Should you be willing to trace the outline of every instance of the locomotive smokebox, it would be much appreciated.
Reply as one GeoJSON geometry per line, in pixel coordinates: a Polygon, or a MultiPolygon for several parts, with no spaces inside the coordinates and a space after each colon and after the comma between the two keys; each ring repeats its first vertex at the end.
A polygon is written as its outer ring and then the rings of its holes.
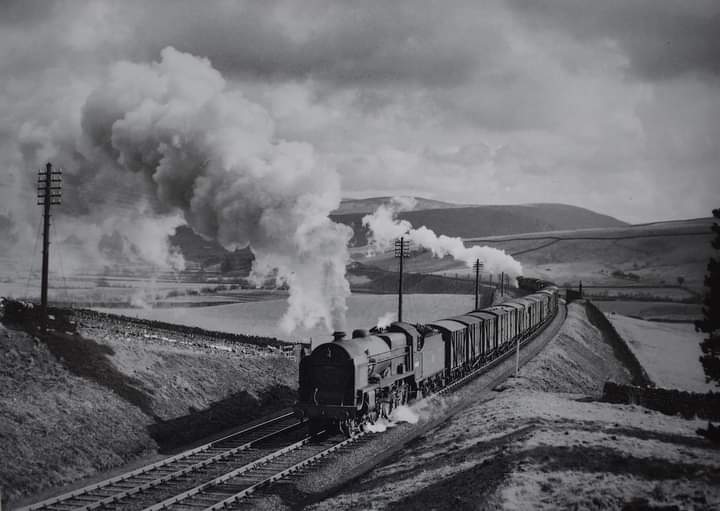
{"type": "Polygon", "coordinates": [[[333,337],[333,341],[340,341],[346,337],[346,333],[343,331],[336,331],[332,333],[333,337]]]}

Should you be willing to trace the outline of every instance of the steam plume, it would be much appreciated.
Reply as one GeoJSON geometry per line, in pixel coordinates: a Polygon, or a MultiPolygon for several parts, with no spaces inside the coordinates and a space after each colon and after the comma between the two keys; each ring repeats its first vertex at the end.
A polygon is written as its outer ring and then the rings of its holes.
{"type": "Polygon", "coordinates": [[[396,320],[396,312],[387,312],[378,318],[376,326],[381,330],[386,328],[390,326],[390,324],[396,320]]]}
{"type": "MultiPolygon", "coordinates": [[[[251,276],[259,282],[269,277],[290,286],[289,307],[281,323],[286,331],[323,323],[330,330],[343,328],[349,285],[346,280],[347,245],[352,229],[332,222],[327,215],[340,203],[339,178],[335,171],[320,164],[309,144],[275,139],[273,120],[263,107],[245,98],[241,92],[227,89],[225,80],[209,61],[167,47],[161,53],[161,60],[150,64],[121,62],[113,66],[107,78],[89,95],[82,108],[81,129],[76,140],[58,142],[92,182],[113,183],[129,181],[146,189],[155,216],[181,217],[200,235],[217,240],[228,249],[250,246],[256,258],[251,276]]],[[[140,220],[134,229],[141,232],[144,226],[140,220]]]]}
{"type": "Polygon", "coordinates": [[[404,237],[412,242],[417,246],[431,250],[435,257],[442,257],[449,255],[455,259],[463,262],[470,268],[478,258],[484,265],[484,271],[495,273],[504,272],[510,276],[512,282],[517,275],[522,275],[522,268],[519,262],[501,250],[485,246],[478,246],[466,247],[461,238],[442,235],[438,236],[431,230],[424,226],[417,229],[413,228],[410,222],[396,218],[399,212],[413,209],[416,202],[414,198],[401,198],[395,197],[388,204],[379,206],[375,212],[363,217],[362,223],[371,230],[370,245],[372,251],[384,251],[390,249],[397,238],[404,237]]]}

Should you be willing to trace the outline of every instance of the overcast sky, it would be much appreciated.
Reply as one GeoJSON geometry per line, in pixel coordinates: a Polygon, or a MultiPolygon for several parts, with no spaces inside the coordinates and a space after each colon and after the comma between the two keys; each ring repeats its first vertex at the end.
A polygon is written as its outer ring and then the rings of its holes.
{"type": "MultiPolygon", "coordinates": [[[[276,138],[311,143],[322,161],[338,170],[343,196],[418,195],[447,201],[488,204],[558,202],[582,206],[632,222],[705,216],[720,203],[720,6],[718,0],[486,1],[270,1],[244,2],[120,1],[108,2],[1,0],[0,11],[0,161],[5,167],[31,165],[19,150],[18,137],[34,131],[74,129],[87,96],[113,63],[124,59],[137,62],[157,61],[166,46],[209,59],[233,88],[265,107],[274,120],[276,138]]],[[[9,190],[10,185],[2,170],[0,184],[9,190]]]]}

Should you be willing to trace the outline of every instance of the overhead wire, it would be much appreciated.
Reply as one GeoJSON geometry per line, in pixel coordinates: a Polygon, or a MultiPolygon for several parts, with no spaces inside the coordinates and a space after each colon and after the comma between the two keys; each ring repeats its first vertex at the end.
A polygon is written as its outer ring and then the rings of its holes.
{"type": "Polygon", "coordinates": [[[24,298],[27,298],[28,293],[29,289],[30,280],[32,276],[33,267],[33,263],[35,259],[35,256],[40,235],[40,232],[42,224],[42,217],[38,225],[37,230],[31,258],[30,261],[30,267],[28,271],[28,275],[24,291],[23,292],[24,298]]]}
{"type": "MultiPolygon", "coordinates": [[[[62,256],[62,250],[57,250],[57,256],[60,275],[63,282],[65,298],[72,308],[73,302],[72,297],[69,292],[68,284],[64,268],[62,256]]],[[[55,223],[51,223],[51,227],[53,232],[54,237],[57,239],[57,231],[55,225],[55,223]]]]}

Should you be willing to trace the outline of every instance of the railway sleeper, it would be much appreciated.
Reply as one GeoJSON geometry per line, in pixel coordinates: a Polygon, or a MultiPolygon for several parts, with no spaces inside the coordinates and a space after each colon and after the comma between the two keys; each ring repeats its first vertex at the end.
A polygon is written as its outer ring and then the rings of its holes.
{"type": "MultiPolygon", "coordinates": [[[[93,490],[83,495],[95,496],[101,498],[106,498],[118,495],[119,494],[124,493],[130,489],[138,487],[135,484],[132,488],[126,489],[122,489],[114,486],[111,488],[101,488],[93,490]]],[[[94,499],[97,500],[97,498],[94,499]]]]}
{"type": "MultiPolygon", "coordinates": [[[[203,491],[205,492],[201,493],[209,498],[215,499],[216,502],[222,500],[223,500],[228,497],[229,493],[225,492],[221,492],[214,489],[213,490],[203,491]]],[[[234,493],[232,494],[236,493],[238,492],[232,492],[234,493]]],[[[243,490],[238,490],[241,491],[243,490]]]]}
{"type": "MultiPolygon", "coordinates": [[[[79,502],[84,504],[86,503],[97,502],[106,496],[96,496],[92,494],[86,494],[84,495],[80,495],[73,497],[64,502],[70,503],[71,502],[79,502]]],[[[74,505],[73,503],[69,505],[74,505]]]]}
{"type": "MultiPolygon", "coordinates": [[[[113,489],[117,489],[123,491],[132,489],[138,487],[139,485],[131,483],[128,483],[124,481],[120,481],[122,482],[114,483],[112,486],[113,489]]],[[[90,492],[91,493],[96,493],[95,489],[94,491],[90,492]]]]}
{"type": "Polygon", "coordinates": [[[78,508],[75,506],[63,503],[57,503],[45,508],[46,509],[50,511],[72,511],[78,508]]]}
{"type": "Polygon", "coordinates": [[[194,511],[198,509],[206,509],[207,506],[203,504],[197,504],[190,502],[186,502],[188,503],[184,503],[173,505],[172,509],[176,511],[194,511]]]}
{"type": "Polygon", "coordinates": [[[140,474],[142,475],[137,475],[130,478],[126,481],[131,482],[137,486],[139,486],[143,484],[154,480],[157,478],[155,475],[145,474],[140,474]]]}
{"type": "Polygon", "coordinates": [[[229,494],[234,494],[244,490],[253,485],[257,483],[258,480],[255,478],[246,478],[241,477],[237,478],[233,478],[231,482],[227,482],[222,485],[222,490],[219,486],[212,491],[219,491],[226,492],[229,494]]]}
{"type": "Polygon", "coordinates": [[[214,505],[226,497],[213,497],[202,493],[191,496],[192,501],[188,501],[194,505],[201,504],[206,507],[209,507],[214,505]]]}

